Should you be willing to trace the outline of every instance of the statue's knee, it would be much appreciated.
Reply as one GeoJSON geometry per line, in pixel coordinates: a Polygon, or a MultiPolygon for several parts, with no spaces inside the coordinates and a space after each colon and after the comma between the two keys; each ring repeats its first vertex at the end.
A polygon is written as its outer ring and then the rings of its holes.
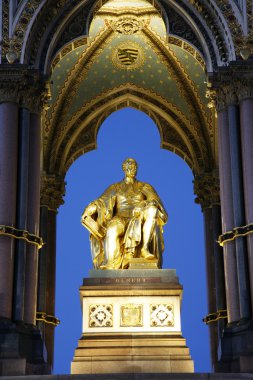
{"type": "Polygon", "coordinates": [[[115,238],[115,239],[119,236],[124,232],[123,226],[121,224],[117,224],[116,222],[114,223],[113,223],[109,226],[108,227],[106,232],[106,236],[111,238],[115,238]]]}

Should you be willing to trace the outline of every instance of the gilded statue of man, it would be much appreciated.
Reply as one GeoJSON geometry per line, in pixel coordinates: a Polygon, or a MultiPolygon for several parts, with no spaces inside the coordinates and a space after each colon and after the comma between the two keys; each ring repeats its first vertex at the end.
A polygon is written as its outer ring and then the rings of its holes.
{"type": "Polygon", "coordinates": [[[130,261],[135,258],[140,258],[150,261],[158,260],[158,267],[162,266],[162,253],[164,248],[162,232],[162,227],[167,221],[167,214],[159,197],[151,185],[141,182],[136,179],[137,169],[137,164],[134,159],[129,158],[124,161],[122,166],[125,176],[123,180],[108,187],[102,195],[96,200],[90,203],[83,213],[81,221],[84,226],[91,232],[91,247],[94,267],[97,269],[121,269],[128,268],[130,261]]]}

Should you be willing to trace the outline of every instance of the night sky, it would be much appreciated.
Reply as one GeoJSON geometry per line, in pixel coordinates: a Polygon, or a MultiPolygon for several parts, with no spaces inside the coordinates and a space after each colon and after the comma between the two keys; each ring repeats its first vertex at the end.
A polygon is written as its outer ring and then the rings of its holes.
{"type": "Polygon", "coordinates": [[[66,189],[65,204],[60,207],[57,220],[57,271],[56,316],[61,320],[61,324],[56,328],[55,363],[54,374],[70,373],[70,363],[82,331],[82,319],[79,292],[83,277],[87,277],[92,265],[89,242],[89,234],[80,223],[80,217],[85,207],[93,200],[100,196],[109,185],[122,180],[124,175],[121,168],[123,160],[129,157],[135,158],[139,166],[137,178],[142,181],[149,183],[155,188],[163,202],[169,215],[169,221],[164,227],[165,250],[163,268],[171,268],[176,269],[180,282],[183,286],[182,317],[182,332],[195,364],[195,372],[211,372],[210,362],[208,328],[201,320],[207,314],[205,257],[203,227],[203,218],[200,206],[194,203],[193,184],[193,176],[191,170],[182,159],[169,151],[160,148],[161,143],[158,129],[152,120],[145,114],[133,109],[127,108],[114,113],[108,117],[102,125],[97,135],[97,150],[88,153],[76,160],[69,170],[66,177],[67,185],[66,189]]]}

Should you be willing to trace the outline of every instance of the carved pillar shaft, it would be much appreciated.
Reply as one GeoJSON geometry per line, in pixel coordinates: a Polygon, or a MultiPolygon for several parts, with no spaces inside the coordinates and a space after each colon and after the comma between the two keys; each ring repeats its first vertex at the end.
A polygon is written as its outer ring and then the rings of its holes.
{"type": "MultiPolygon", "coordinates": [[[[16,202],[17,168],[18,124],[18,108],[17,104],[8,102],[0,104],[0,174],[1,178],[0,195],[0,225],[14,226],[16,221],[16,202]]],[[[12,237],[4,235],[0,235],[0,316],[11,319],[12,311],[13,270],[14,264],[14,253],[15,241],[12,237]]]]}
{"type": "MultiPolygon", "coordinates": [[[[212,212],[212,208],[208,208],[203,211],[204,217],[205,244],[206,260],[207,285],[208,293],[208,310],[209,314],[213,313],[217,310],[216,307],[215,279],[214,251],[213,250],[213,233],[212,212]]],[[[213,323],[209,323],[209,331],[211,346],[211,359],[214,366],[218,359],[217,355],[218,341],[218,333],[217,324],[213,323]]]]}
{"type": "MultiPolygon", "coordinates": [[[[226,309],[226,298],[225,287],[224,268],[224,264],[222,248],[218,245],[218,238],[221,233],[222,229],[221,224],[221,209],[220,205],[213,205],[212,210],[212,215],[213,237],[214,264],[215,276],[215,286],[216,302],[216,306],[218,310],[222,310],[226,309]]],[[[221,324],[223,328],[223,323],[221,323],[221,324]]],[[[221,334],[221,328],[220,331],[221,334]]]]}
{"type": "Polygon", "coordinates": [[[247,178],[248,174],[252,179],[252,167],[247,160],[252,161],[253,145],[252,118],[253,120],[252,103],[247,101],[252,97],[252,64],[249,60],[244,66],[239,61],[229,64],[227,68],[221,67],[212,77],[212,89],[215,94],[218,108],[218,130],[219,164],[221,192],[222,235],[219,240],[223,247],[228,318],[229,324],[225,326],[223,330],[220,349],[221,355],[216,369],[220,372],[252,372],[252,302],[250,294],[249,269],[252,273],[252,264],[249,251],[251,246],[247,247],[245,233],[250,232],[245,225],[248,210],[253,206],[252,196],[253,186],[250,190],[251,194],[247,194],[246,187],[250,185],[247,178]],[[251,207],[248,207],[246,197],[250,198],[251,207]],[[247,99],[246,103],[242,103],[247,99]]]}
{"type": "MultiPolygon", "coordinates": [[[[48,315],[55,316],[55,286],[56,264],[56,217],[57,213],[53,210],[49,210],[47,206],[42,206],[40,213],[40,233],[46,244],[42,247],[39,258],[39,271],[38,294],[38,311],[43,311],[48,315]]],[[[40,327],[45,343],[47,351],[48,362],[53,368],[54,354],[54,332],[55,326],[50,324],[40,323],[40,327]]]]}
{"type": "Polygon", "coordinates": [[[41,135],[39,117],[32,112],[39,113],[41,102],[45,89],[43,79],[38,71],[30,69],[21,65],[15,65],[11,67],[0,67],[0,177],[1,181],[0,192],[0,315],[0,319],[0,353],[1,358],[0,375],[43,373],[49,372],[45,359],[43,345],[39,329],[35,325],[35,321],[37,297],[37,275],[38,249],[41,245],[41,240],[38,235],[40,199],[40,139],[41,135]]]}
{"type": "MultiPolygon", "coordinates": [[[[20,230],[27,230],[27,218],[28,196],[28,174],[29,152],[29,141],[30,119],[30,111],[22,107],[19,112],[19,139],[18,170],[17,203],[17,214],[16,227],[20,230]]],[[[14,293],[13,316],[13,320],[24,321],[24,312],[25,304],[24,306],[25,284],[26,250],[27,244],[25,240],[17,239],[16,243],[15,258],[15,272],[14,293]]]]}
{"type": "MultiPolygon", "coordinates": [[[[60,205],[63,204],[63,196],[65,193],[65,183],[63,178],[52,175],[43,175],[41,183],[41,200],[40,223],[40,233],[45,243],[41,250],[39,260],[38,312],[43,312],[51,316],[55,316],[55,285],[56,263],[56,222],[57,210],[60,205]]],[[[48,363],[53,367],[54,345],[54,325],[42,322],[44,323],[40,323],[40,327],[46,346],[48,358],[48,363]]]]}
{"type": "MultiPolygon", "coordinates": [[[[244,202],[243,191],[242,160],[241,153],[240,119],[239,112],[239,107],[236,105],[228,105],[228,112],[229,135],[230,149],[231,169],[232,185],[233,208],[234,214],[234,228],[242,226],[245,224],[244,202]]],[[[246,240],[244,237],[238,237],[235,241],[236,248],[237,270],[239,297],[240,315],[240,319],[250,318],[251,314],[251,308],[249,288],[248,262],[246,240]]]]}
{"type": "MultiPolygon", "coordinates": [[[[241,101],[240,106],[241,132],[243,165],[244,187],[245,208],[246,224],[250,224],[253,223],[253,130],[252,126],[253,114],[253,98],[246,98],[241,101]]],[[[252,313],[253,311],[253,234],[249,234],[247,237],[248,249],[249,271],[250,279],[251,297],[252,313]]]]}
{"type": "Polygon", "coordinates": [[[222,311],[223,316],[226,309],[226,302],[224,278],[224,268],[222,252],[217,242],[218,238],[221,233],[220,196],[220,190],[218,173],[217,168],[210,172],[205,172],[201,175],[196,176],[194,183],[197,196],[196,202],[201,204],[204,216],[205,238],[206,263],[208,298],[208,308],[209,314],[205,320],[209,325],[209,329],[211,344],[211,354],[213,367],[216,368],[219,359],[218,354],[219,343],[222,335],[222,331],[224,324],[224,319],[220,319],[221,311],[222,311]]]}
{"type": "MultiPolygon", "coordinates": [[[[46,308],[47,314],[55,316],[55,298],[56,276],[56,219],[57,213],[53,210],[48,210],[48,237],[49,251],[47,254],[47,279],[46,298],[46,302],[47,306],[46,308]]],[[[45,331],[45,338],[49,360],[50,363],[53,367],[54,357],[54,336],[55,326],[48,324],[47,323],[45,331]]]]}
{"type": "MultiPolygon", "coordinates": [[[[30,119],[31,125],[29,137],[30,142],[29,155],[29,173],[28,194],[27,223],[27,227],[29,232],[38,236],[39,234],[39,223],[40,201],[40,150],[41,130],[40,115],[32,113],[30,119]]],[[[24,322],[31,324],[35,324],[36,320],[37,292],[38,266],[38,246],[31,244],[27,246],[26,258],[25,283],[25,305],[24,322]]]]}
{"type": "MultiPolygon", "coordinates": [[[[219,162],[220,184],[221,204],[222,226],[222,233],[232,230],[234,226],[233,219],[233,205],[232,186],[229,139],[228,116],[226,109],[218,112],[218,134],[219,162]]],[[[240,320],[239,307],[239,298],[237,276],[237,269],[235,247],[234,241],[225,243],[223,248],[224,262],[225,280],[228,321],[228,323],[240,320]]]]}

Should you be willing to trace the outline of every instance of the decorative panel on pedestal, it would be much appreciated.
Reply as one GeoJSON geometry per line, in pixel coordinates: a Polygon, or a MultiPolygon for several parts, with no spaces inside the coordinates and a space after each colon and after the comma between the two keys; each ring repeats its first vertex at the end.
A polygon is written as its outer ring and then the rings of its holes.
{"type": "Polygon", "coordinates": [[[71,374],[94,373],[99,373],[184,372],[194,372],[194,366],[181,331],[180,307],[182,294],[182,287],[178,281],[175,270],[152,269],[148,270],[91,270],[89,278],[85,279],[80,289],[80,294],[83,311],[83,331],[71,365],[71,374]]]}

